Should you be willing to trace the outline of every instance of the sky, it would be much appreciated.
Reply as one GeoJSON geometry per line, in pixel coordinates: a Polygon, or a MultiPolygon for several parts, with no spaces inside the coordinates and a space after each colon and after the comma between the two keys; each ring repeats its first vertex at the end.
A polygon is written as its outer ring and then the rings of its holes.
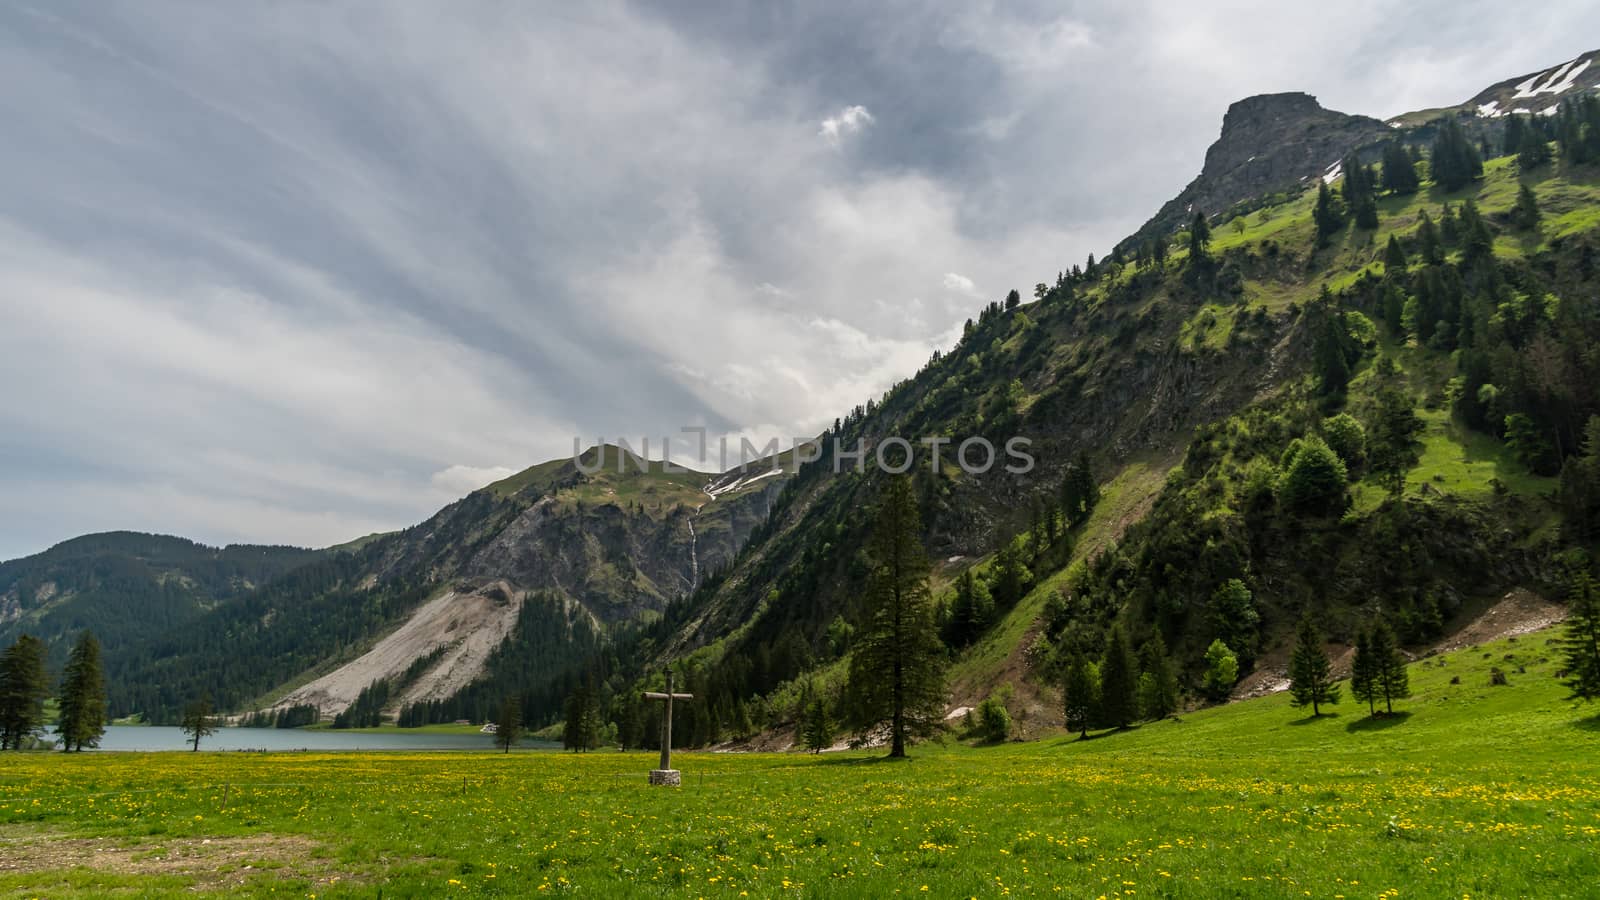
{"type": "Polygon", "coordinates": [[[1484,28],[1505,18],[1503,3],[1449,2],[1244,3],[605,2],[203,3],[156,0],[0,0],[0,560],[26,555],[78,534],[119,528],[177,534],[203,541],[327,545],[415,523],[481,485],[600,438],[659,439],[693,426],[738,440],[809,435],[914,372],[985,303],[1044,280],[1130,233],[1194,176],[1230,102],[1252,94],[1303,89],[1330,108],[1379,116],[1464,101],[1490,83],[1574,58],[1600,30],[1600,4],[1554,0],[1519,10],[1516,29],[1484,28]]]}

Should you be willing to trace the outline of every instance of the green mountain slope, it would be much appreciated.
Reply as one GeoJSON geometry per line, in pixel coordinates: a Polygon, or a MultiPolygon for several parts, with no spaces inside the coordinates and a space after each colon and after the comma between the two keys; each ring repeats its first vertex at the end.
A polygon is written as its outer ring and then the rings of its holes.
{"type": "MultiPolygon", "coordinates": [[[[1600,411],[1600,294],[1594,255],[1600,222],[1600,100],[1588,92],[1535,128],[1552,160],[1540,163],[1494,146],[1486,126],[1448,146],[1455,124],[1389,129],[1423,182],[1416,193],[1375,190],[1376,224],[1318,221],[1318,203],[1339,208],[1353,192],[1336,156],[1326,164],[1332,199],[1320,200],[1321,177],[1261,199],[1248,212],[1213,221],[1206,255],[1193,258],[1188,230],[1090,265],[1038,286],[1034,304],[992,304],[970,325],[958,346],[824,435],[870,448],[887,437],[1029,437],[1040,466],[1028,475],[915,469],[930,554],[942,561],[941,585],[970,564],[988,583],[994,607],[974,644],[953,643],[955,702],[973,702],[1002,681],[1018,682],[1020,703],[1045,710],[1066,653],[1098,654],[1106,627],[1119,620],[1141,641],[1160,630],[1196,688],[1201,651],[1217,637],[1236,645],[1246,667],[1275,651],[1290,625],[1308,610],[1337,638],[1379,613],[1393,619],[1409,641],[1428,642],[1512,585],[1559,592],[1568,550],[1594,540],[1592,500],[1557,485],[1562,466],[1597,471],[1585,424],[1600,411]],[[1320,500],[1289,486],[1295,453],[1332,436],[1339,414],[1372,436],[1392,411],[1415,423],[1416,435],[1345,459],[1337,486],[1320,500]],[[1091,459],[1110,509],[1074,525],[1059,509],[1064,472],[1081,454],[1091,459]],[[1463,145],[1468,156],[1489,150],[1481,174],[1450,190],[1433,178],[1433,161],[1463,145]],[[1233,578],[1249,591],[1247,615],[1217,604],[1216,592],[1233,578]],[[1527,222],[1517,207],[1525,186],[1539,208],[1539,222],[1527,222]],[[1387,257],[1391,236],[1405,261],[1387,257]]],[[[835,684],[859,610],[865,518],[882,476],[832,470],[827,459],[800,470],[728,575],[674,608],[642,645],[653,670],[674,659],[708,703],[692,715],[691,740],[713,741],[784,721],[802,676],[835,684]]]]}
{"type": "Polygon", "coordinates": [[[49,644],[53,663],[60,665],[79,630],[93,630],[108,653],[117,654],[123,648],[187,626],[209,610],[229,604],[263,584],[320,556],[319,551],[282,547],[234,545],[216,549],[175,537],[127,532],[112,532],[74,538],[33,556],[0,563],[0,646],[9,645],[19,634],[30,633],[49,644]]]}

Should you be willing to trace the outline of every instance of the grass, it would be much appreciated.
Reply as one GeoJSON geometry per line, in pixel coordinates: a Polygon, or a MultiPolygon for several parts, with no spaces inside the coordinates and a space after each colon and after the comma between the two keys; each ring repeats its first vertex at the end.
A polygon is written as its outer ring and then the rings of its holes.
{"type": "Polygon", "coordinates": [[[886,762],[871,754],[681,754],[682,790],[649,789],[642,783],[654,754],[20,754],[9,758],[0,778],[0,835],[9,868],[0,868],[0,896],[168,896],[203,893],[357,896],[544,895],[732,897],[989,896],[1032,894],[1205,897],[1584,896],[1600,878],[1600,722],[1562,697],[1546,632],[1413,664],[1414,699],[1402,703],[1403,717],[1370,719],[1347,700],[1334,715],[1311,719],[1278,695],[1080,741],[1071,737],[977,749],[954,744],[919,746],[909,762],[886,762]],[[1489,687],[1490,666],[1509,672],[1510,686],[1489,687]]]}
{"type": "MultiPolygon", "coordinates": [[[[1418,463],[1406,475],[1406,491],[1413,494],[1426,489],[1467,498],[1482,498],[1492,495],[1496,481],[1513,493],[1535,497],[1548,495],[1556,489],[1558,479],[1535,475],[1515,459],[1503,443],[1490,436],[1466,429],[1452,420],[1444,410],[1418,409],[1418,416],[1423,422],[1418,463]]],[[[1353,508],[1360,513],[1379,506],[1386,495],[1385,490],[1368,479],[1353,486],[1353,508]]]]}

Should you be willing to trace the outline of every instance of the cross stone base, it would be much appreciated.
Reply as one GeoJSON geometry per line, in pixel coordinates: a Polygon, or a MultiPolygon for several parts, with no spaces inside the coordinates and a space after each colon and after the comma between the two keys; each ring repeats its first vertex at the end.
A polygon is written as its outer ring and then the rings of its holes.
{"type": "Polygon", "coordinates": [[[649,771],[649,785],[681,787],[681,771],[673,769],[657,769],[649,771]]]}

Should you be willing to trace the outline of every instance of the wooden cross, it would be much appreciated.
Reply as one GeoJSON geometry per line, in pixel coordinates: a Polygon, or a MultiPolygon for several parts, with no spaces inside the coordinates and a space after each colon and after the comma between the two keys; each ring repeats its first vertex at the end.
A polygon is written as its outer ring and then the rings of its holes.
{"type": "Polygon", "coordinates": [[[663,717],[659,771],[671,771],[672,720],[673,700],[693,700],[693,695],[689,693],[673,693],[673,673],[669,668],[666,675],[666,692],[643,692],[643,699],[664,701],[665,705],[663,717]]]}

